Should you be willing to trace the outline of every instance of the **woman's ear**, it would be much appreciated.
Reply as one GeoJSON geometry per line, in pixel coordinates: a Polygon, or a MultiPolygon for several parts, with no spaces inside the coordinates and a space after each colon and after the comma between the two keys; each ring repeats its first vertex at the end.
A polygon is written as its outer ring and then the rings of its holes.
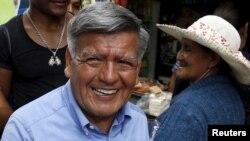
{"type": "Polygon", "coordinates": [[[210,55],[210,59],[208,67],[209,69],[213,68],[218,65],[221,58],[217,53],[212,52],[210,55]]]}
{"type": "Polygon", "coordinates": [[[72,58],[68,48],[66,50],[65,56],[66,64],[65,62],[66,65],[64,71],[65,76],[68,78],[70,78],[72,72],[71,68],[72,70],[71,65],[72,58]]]}

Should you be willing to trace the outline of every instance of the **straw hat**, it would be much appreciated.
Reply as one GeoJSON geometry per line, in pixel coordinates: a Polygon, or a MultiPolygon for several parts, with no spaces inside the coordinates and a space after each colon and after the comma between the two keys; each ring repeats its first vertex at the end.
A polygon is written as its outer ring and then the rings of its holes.
{"type": "Polygon", "coordinates": [[[183,37],[194,41],[212,50],[218,54],[223,59],[228,63],[232,70],[232,74],[238,82],[246,85],[250,85],[250,62],[242,54],[239,50],[241,40],[238,31],[228,22],[222,18],[214,15],[208,15],[199,19],[186,29],[180,28],[172,25],[158,24],[157,23],[157,27],[163,31],[179,40],[181,40],[183,37]]]}

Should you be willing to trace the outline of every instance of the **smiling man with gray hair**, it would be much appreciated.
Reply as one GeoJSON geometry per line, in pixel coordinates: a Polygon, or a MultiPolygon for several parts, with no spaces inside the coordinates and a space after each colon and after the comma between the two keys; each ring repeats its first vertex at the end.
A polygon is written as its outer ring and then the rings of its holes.
{"type": "Polygon", "coordinates": [[[1,141],[18,141],[22,140],[29,141],[83,141],[87,140],[96,141],[148,141],[149,137],[148,132],[147,119],[143,111],[133,104],[128,101],[134,89],[134,87],[139,78],[139,74],[142,58],[146,50],[148,44],[149,36],[145,29],[142,26],[141,21],[130,11],[120,6],[110,2],[100,2],[88,6],[83,9],[73,17],[68,26],[68,48],[66,52],[66,62],[65,75],[70,79],[65,85],[18,109],[10,118],[4,131],[1,141]]]}

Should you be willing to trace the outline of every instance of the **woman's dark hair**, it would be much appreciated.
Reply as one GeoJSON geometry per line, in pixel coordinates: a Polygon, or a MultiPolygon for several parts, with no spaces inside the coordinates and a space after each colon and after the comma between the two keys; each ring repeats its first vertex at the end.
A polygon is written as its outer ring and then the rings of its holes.
{"type": "Polygon", "coordinates": [[[248,12],[246,8],[245,7],[244,3],[235,1],[229,1],[229,2],[221,4],[215,9],[214,14],[223,18],[233,25],[238,31],[241,27],[244,27],[247,22],[248,22],[249,18],[248,12]]]}
{"type": "MultiPolygon", "coordinates": [[[[248,9],[247,9],[245,4],[240,1],[229,1],[231,2],[224,3],[217,7],[214,13],[214,14],[223,18],[232,24],[238,31],[248,23],[249,21],[248,9]]],[[[222,65],[222,69],[220,69],[220,70],[222,74],[226,73],[225,75],[229,76],[229,77],[232,81],[231,80],[232,84],[238,92],[243,102],[245,108],[246,114],[246,124],[250,124],[250,105],[249,98],[250,100],[249,91],[249,87],[242,85],[241,85],[235,81],[235,79],[230,75],[230,71],[227,71],[226,66],[227,65],[226,62],[222,62],[221,67],[222,65]]]]}

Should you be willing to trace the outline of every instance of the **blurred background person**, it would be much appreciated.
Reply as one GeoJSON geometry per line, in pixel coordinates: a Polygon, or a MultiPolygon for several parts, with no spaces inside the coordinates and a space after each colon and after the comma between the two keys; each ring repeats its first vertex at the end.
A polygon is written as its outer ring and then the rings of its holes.
{"type": "Polygon", "coordinates": [[[81,8],[82,10],[83,5],[83,1],[81,0],[70,0],[70,3],[68,7],[68,12],[72,14],[73,15],[75,15],[81,8]]]}

